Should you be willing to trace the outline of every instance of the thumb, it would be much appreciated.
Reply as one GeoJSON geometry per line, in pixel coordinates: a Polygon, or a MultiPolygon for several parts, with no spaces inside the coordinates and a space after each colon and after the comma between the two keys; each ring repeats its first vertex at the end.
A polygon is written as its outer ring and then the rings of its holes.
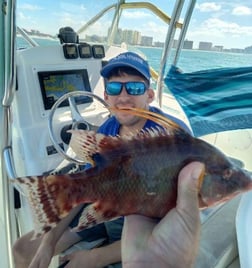
{"type": "Polygon", "coordinates": [[[205,169],[204,164],[199,162],[192,162],[186,166],[180,171],[178,181],[178,190],[177,207],[178,209],[182,209],[188,211],[188,213],[195,210],[195,207],[198,207],[198,192],[202,177],[203,177],[205,169]]]}

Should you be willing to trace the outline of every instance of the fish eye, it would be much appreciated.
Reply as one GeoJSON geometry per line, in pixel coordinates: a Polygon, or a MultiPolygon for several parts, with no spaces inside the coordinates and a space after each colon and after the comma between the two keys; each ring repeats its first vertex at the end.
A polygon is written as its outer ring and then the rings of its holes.
{"type": "Polygon", "coordinates": [[[231,178],[229,177],[231,177],[233,173],[233,169],[227,168],[229,169],[226,169],[224,170],[222,175],[223,179],[227,180],[231,178]]]}

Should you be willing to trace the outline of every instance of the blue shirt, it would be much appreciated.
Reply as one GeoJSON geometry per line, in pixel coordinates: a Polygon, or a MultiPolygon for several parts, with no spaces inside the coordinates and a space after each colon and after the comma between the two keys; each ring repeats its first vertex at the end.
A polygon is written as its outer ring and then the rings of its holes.
{"type": "MultiPolygon", "coordinates": [[[[106,135],[115,136],[119,134],[120,127],[120,123],[118,121],[115,117],[116,116],[113,116],[107,120],[102,124],[98,130],[98,132],[103,134],[106,135]]],[[[158,108],[151,106],[149,107],[149,111],[157,113],[162,115],[173,121],[183,128],[186,131],[191,134],[191,132],[187,125],[181,120],[177,118],[165,113],[158,108]]],[[[160,125],[156,123],[151,120],[147,120],[143,128],[144,129],[149,129],[154,128],[162,125],[160,125]]]]}

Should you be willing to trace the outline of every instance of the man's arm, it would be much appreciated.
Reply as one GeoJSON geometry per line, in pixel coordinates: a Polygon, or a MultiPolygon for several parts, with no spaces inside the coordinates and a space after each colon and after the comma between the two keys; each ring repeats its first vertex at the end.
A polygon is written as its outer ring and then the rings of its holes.
{"type": "Polygon", "coordinates": [[[68,264],[64,267],[67,268],[75,267],[90,268],[102,268],[107,266],[111,264],[121,262],[121,241],[117,241],[113,243],[106,246],[101,247],[92,249],[90,250],[80,250],[65,256],[63,262],[69,260],[68,264]]]}
{"type": "Polygon", "coordinates": [[[58,241],[64,232],[68,227],[73,218],[74,218],[79,211],[82,206],[83,205],[78,205],[80,206],[75,207],[65,218],[60,221],[58,225],[43,236],[39,247],[30,265],[29,264],[29,268],[48,268],[52,258],[56,252],[57,253],[56,245],[58,241]]]}

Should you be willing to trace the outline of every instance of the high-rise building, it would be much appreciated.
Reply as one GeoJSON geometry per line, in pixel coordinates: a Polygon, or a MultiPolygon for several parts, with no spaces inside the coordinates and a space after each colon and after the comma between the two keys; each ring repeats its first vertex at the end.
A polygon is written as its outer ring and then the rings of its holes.
{"type": "Polygon", "coordinates": [[[153,44],[153,37],[147,36],[142,36],[141,39],[141,45],[144,46],[152,46],[153,44]]]}
{"type": "Polygon", "coordinates": [[[184,49],[193,49],[193,41],[187,40],[185,40],[183,46],[184,49]]]}
{"type": "Polygon", "coordinates": [[[208,51],[212,50],[212,43],[210,42],[201,42],[203,41],[199,42],[199,50],[208,50],[208,51]]]}

